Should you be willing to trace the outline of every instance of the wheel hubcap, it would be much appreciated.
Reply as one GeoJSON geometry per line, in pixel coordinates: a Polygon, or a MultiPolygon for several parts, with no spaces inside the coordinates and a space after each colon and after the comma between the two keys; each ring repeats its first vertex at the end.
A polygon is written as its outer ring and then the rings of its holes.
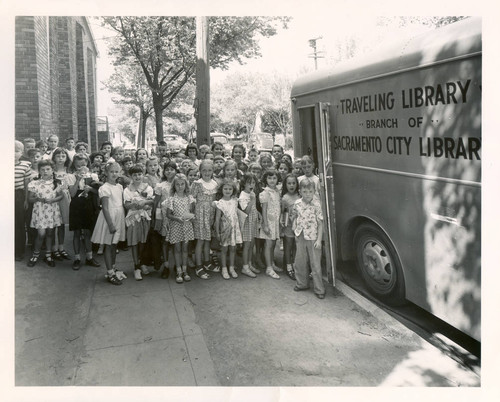
{"type": "Polygon", "coordinates": [[[377,243],[372,241],[365,243],[363,250],[363,263],[368,274],[374,281],[385,285],[390,284],[393,274],[390,259],[386,250],[377,243]]]}

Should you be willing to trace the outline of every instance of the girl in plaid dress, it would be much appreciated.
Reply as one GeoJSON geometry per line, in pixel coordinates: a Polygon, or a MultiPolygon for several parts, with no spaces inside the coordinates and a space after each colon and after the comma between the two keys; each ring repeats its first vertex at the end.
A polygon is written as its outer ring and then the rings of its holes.
{"type": "Polygon", "coordinates": [[[283,270],[276,266],[274,260],[274,250],[276,242],[279,238],[279,231],[281,207],[281,197],[277,188],[278,180],[279,180],[277,171],[272,167],[264,172],[262,183],[267,186],[263,190],[259,195],[259,199],[262,205],[262,223],[258,237],[265,239],[265,245],[264,254],[266,266],[266,274],[275,280],[280,278],[276,271],[280,272],[283,270]]]}
{"type": "Polygon", "coordinates": [[[174,179],[171,190],[171,196],[166,200],[162,206],[166,204],[166,214],[169,221],[169,232],[166,240],[170,243],[174,245],[175,260],[177,269],[176,282],[179,283],[192,280],[187,271],[188,249],[188,245],[189,241],[194,240],[194,233],[192,220],[194,219],[194,205],[195,201],[190,192],[188,181],[185,175],[181,174],[177,174],[174,179]]]}
{"type": "Polygon", "coordinates": [[[241,273],[250,277],[255,278],[255,274],[261,271],[251,266],[251,256],[254,245],[255,237],[257,236],[259,215],[256,206],[256,196],[254,191],[257,181],[255,176],[251,173],[245,173],[240,182],[240,188],[242,188],[239,198],[239,206],[241,210],[245,212],[247,216],[244,222],[242,230],[243,252],[243,265],[241,273]]]}
{"type": "Polygon", "coordinates": [[[160,270],[160,265],[164,268],[161,273],[161,278],[166,279],[169,277],[170,271],[174,263],[173,249],[169,248],[169,244],[165,239],[168,232],[168,220],[166,214],[166,209],[163,211],[162,205],[169,196],[174,177],[178,172],[177,164],[171,160],[163,164],[162,175],[162,181],[154,187],[155,199],[153,209],[153,221],[152,225],[153,231],[152,241],[153,255],[155,270],[160,270]],[[164,263],[161,264],[162,255],[164,263]]]}
{"type": "Polygon", "coordinates": [[[194,233],[196,241],[196,268],[195,272],[197,276],[203,279],[209,279],[209,274],[204,270],[211,270],[210,263],[210,252],[211,230],[215,214],[214,202],[217,190],[217,183],[213,178],[213,162],[210,160],[203,160],[200,165],[200,170],[201,178],[195,181],[191,188],[191,193],[196,201],[195,208],[194,233]]]}

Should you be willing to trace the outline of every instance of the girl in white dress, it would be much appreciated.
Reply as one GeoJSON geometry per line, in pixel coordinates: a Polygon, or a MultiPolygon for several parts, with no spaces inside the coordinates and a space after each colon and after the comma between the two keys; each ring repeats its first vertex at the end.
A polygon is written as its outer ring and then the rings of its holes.
{"type": "Polygon", "coordinates": [[[235,182],[231,179],[225,178],[219,186],[216,198],[220,200],[214,202],[216,208],[215,225],[216,235],[220,242],[221,248],[221,263],[222,267],[221,274],[224,279],[230,279],[229,273],[233,279],[238,277],[235,268],[235,263],[236,245],[242,243],[242,239],[238,217],[238,209],[237,188],[235,182]],[[228,274],[227,261],[226,257],[229,249],[229,272],[228,274]]]}
{"type": "Polygon", "coordinates": [[[107,271],[107,280],[114,285],[122,285],[121,279],[126,278],[122,271],[116,270],[115,265],[117,242],[126,240],[125,221],[125,217],[123,203],[123,189],[122,185],[116,182],[120,174],[121,168],[118,163],[114,162],[105,165],[106,181],[99,189],[99,197],[102,205],[102,209],[99,214],[91,240],[95,244],[104,244],[104,258],[107,271]]]}
{"type": "Polygon", "coordinates": [[[276,266],[274,262],[274,250],[276,242],[279,238],[281,203],[281,199],[280,194],[277,188],[278,178],[278,173],[274,168],[270,168],[263,173],[262,183],[266,186],[263,191],[258,195],[262,206],[262,224],[258,238],[259,237],[265,240],[264,256],[266,265],[266,274],[275,279],[279,279],[279,275],[275,271],[282,272],[282,269],[276,266]]]}

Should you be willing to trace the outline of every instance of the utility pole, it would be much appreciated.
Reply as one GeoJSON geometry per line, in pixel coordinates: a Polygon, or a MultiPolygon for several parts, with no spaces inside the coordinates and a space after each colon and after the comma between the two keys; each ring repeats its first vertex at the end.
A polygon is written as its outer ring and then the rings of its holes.
{"type": "Polygon", "coordinates": [[[210,145],[210,85],[209,62],[208,52],[209,48],[208,17],[196,17],[196,33],[197,55],[196,78],[196,97],[194,103],[194,113],[196,120],[196,128],[197,134],[196,143],[198,147],[203,144],[210,145]]]}
{"type": "Polygon", "coordinates": [[[323,54],[325,53],[322,51],[317,52],[317,40],[322,39],[322,36],[321,36],[309,40],[309,45],[313,50],[313,51],[312,55],[309,55],[310,58],[314,58],[315,65],[315,69],[316,71],[318,67],[317,64],[317,59],[320,58],[324,58],[323,54]]]}

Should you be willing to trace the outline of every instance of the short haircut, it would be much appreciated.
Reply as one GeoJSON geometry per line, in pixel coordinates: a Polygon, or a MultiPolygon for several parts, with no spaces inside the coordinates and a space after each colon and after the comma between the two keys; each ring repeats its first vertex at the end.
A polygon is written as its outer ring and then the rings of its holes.
{"type": "Polygon", "coordinates": [[[31,143],[35,144],[36,143],[35,139],[30,137],[31,138],[27,138],[23,139],[23,142],[24,144],[31,143]]]}
{"type": "Polygon", "coordinates": [[[230,179],[224,178],[217,188],[216,199],[219,200],[223,198],[223,194],[222,190],[225,184],[226,185],[231,185],[233,189],[233,191],[232,196],[236,196],[238,192],[238,190],[236,182],[230,179]]]}
{"type": "Polygon", "coordinates": [[[91,163],[94,163],[94,161],[97,156],[101,156],[101,157],[104,162],[104,154],[99,151],[98,152],[94,152],[90,155],[90,159],[91,163]]]}
{"type": "Polygon", "coordinates": [[[312,157],[308,155],[304,155],[301,159],[301,165],[303,165],[308,162],[312,164],[313,166],[315,165],[314,161],[312,157]]]}
{"type": "Polygon", "coordinates": [[[81,160],[85,160],[87,161],[86,165],[88,168],[90,164],[90,160],[89,157],[85,154],[77,154],[79,153],[75,154],[72,161],[70,170],[75,171],[75,162],[81,160]]]}
{"type": "Polygon", "coordinates": [[[283,158],[278,162],[276,167],[279,169],[279,166],[282,164],[286,165],[288,172],[291,172],[293,168],[292,164],[287,159],[283,159],[283,158]]]}
{"type": "Polygon", "coordinates": [[[304,189],[308,189],[315,190],[316,188],[314,181],[309,178],[305,177],[300,181],[299,186],[300,190],[304,189]]]}
{"type": "Polygon", "coordinates": [[[250,170],[254,168],[257,168],[261,170],[263,169],[261,165],[259,165],[261,164],[257,162],[253,162],[248,165],[248,170],[250,170]]]}
{"type": "Polygon", "coordinates": [[[111,156],[113,156],[117,154],[118,152],[123,151],[124,153],[124,148],[120,146],[118,146],[113,148],[112,148],[111,152],[111,156]]]}
{"type": "Polygon", "coordinates": [[[64,164],[65,167],[69,167],[71,162],[71,160],[68,154],[67,150],[61,147],[58,147],[53,150],[51,159],[55,164],[55,157],[60,154],[65,154],[66,156],[66,160],[64,164]]]}
{"type": "Polygon", "coordinates": [[[119,163],[117,162],[109,162],[105,164],[104,169],[106,173],[110,171],[108,170],[113,166],[118,166],[118,168],[121,168],[119,163]]]}
{"type": "Polygon", "coordinates": [[[185,150],[185,154],[186,156],[188,155],[188,151],[191,149],[192,149],[196,150],[196,155],[197,157],[199,152],[198,147],[193,143],[191,143],[187,145],[185,150]]]}
{"type": "Polygon", "coordinates": [[[213,161],[215,162],[217,160],[221,160],[225,162],[225,158],[224,157],[220,155],[215,155],[213,161]]]}
{"type": "Polygon", "coordinates": [[[24,144],[20,141],[16,140],[15,143],[15,150],[18,151],[23,151],[24,149],[24,144]]]}
{"type": "Polygon", "coordinates": [[[235,144],[233,147],[231,155],[232,158],[234,158],[234,150],[238,148],[240,148],[242,151],[242,156],[243,158],[246,157],[246,151],[245,147],[241,144],[235,144]]]}
{"type": "Polygon", "coordinates": [[[135,173],[140,173],[144,174],[144,169],[142,165],[140,164],[135,164],[128,170],[129,175],[131,175],[135,173]]]}
{"type": "Polygon", "coordinates": [[[218,141],[216,141],[212,144],[211,148],[212,152],[215,148],[215,146],[219,146],[222,147],[222,148],[224,152],[224,147],[222,143],[218,141]]]}
{"type": "Polygon", "coordinates": [[[104,146],[108,145],[112,147],[110,148],[113,148],[112,143],[109,141],[105,141],[101,144],[100,149],[102,150],[104,146]]]}
{"type": "Polygon", "coordinates": [[[264,173],[261,179],[261,182],[265,185],[263,186],[267,186],[267,178],[270,176],[276,176],[279,182],[280,180],[280,176],[277,171],[277,170],[273,168],[268,168],[264,173]]]}
{"type": "Polygon", "coordinates": [[[214,165],[212,160],[208,159],[203,159],[205,160],[202,160],[199,166],[199,169],[197,169],[201,172],[202,167],[206,165],[209,165],[213,170],[214,165]]]}
{"type": "Polygon", "coordinates": [[[155,162],[159,163],[159,161],[157,157],[155,156],[151,156],[153,157],[149,157],[146,161],[146,169],[151,163],[155,162]]]}
{"type": "Polygon", "coordinates": [[[80,141],[75,144],[75,149],[77,149],[81,147],[81,146],[85,147],[86,151],[88,148],[88,144],[82,141],[80,141]]]}
{"type": "Polygon", "coordinates": [[[133,162],[133,161],[132,157],[128,156],[126,156],[122,159],[121,164],[123,165],[128,162],[133,162]]]}
{"type": "Polygon", "coordinates": [[[42,159],[38,164],[38,171],[40,171],[42,167],[47,166],[53,167],[51,168],[54,169],[54,164],[51,160],[47,159],[42,159]]]}
{"type": "Polygon", "coordinates": [[[257,179],[254,174],[250,173],[251,172],[248,172],[244,173],[240,181],[240,189],[242,189],[243,190],[248,182],[254,181],[254,183],[257,183],[257,179]]]}
{"type": "Polygon", "coordinates": [[[210,151],[210,146],[206,144],[202,144],[201,146],[200,144],[199,151],[201,151],[203,150],[207,152],[210,151]]]}
{"type": "Polygon", "coordinates": [[[76,140],[72,137],[69,137],[65,139],[65,143],[69,143],[67,142],[71,140],[75,141],[76,140]]]}
{"type": "Polygon", "coordinates": [[[40,153],[41,155],[42,151],[38,148],[32,148],[28,150],[28,157],[32,158],[36,153],[40,153]]]}

